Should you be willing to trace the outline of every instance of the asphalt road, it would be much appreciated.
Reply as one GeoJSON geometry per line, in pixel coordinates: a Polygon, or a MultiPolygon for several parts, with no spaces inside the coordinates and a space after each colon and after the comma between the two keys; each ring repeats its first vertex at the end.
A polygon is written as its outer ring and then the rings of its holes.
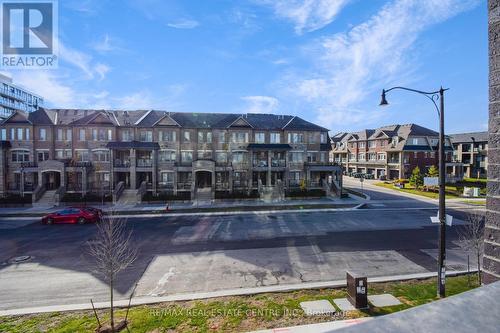
{"type": "MultiPolygon", "coordinates": [[[[372,201],[362,209],[350,211],[303,213],[255,214],[192,217],[188,216],[151,218],[134,217],[128,219],[127,225],[133,232],[133,242],[139,249],[139,257],[132,267],[120,274],[116,290],[119,298],[125,298],[137,283],[136,296],[161,296],[171,294],[281,284],[344,279],[346,269],[362,270],[368,277],[429,272],[436,269],[437,226],[431,225],[429,217],[436,214],[436,204],[380,191],[376,188],[368,188],[372,201]]],[[[95,238],[95,225],[62,225],[44,226],[33,220],[31,224],[22,223],[18,228],[0,230],[0,309],[89,302],[90,298],[106,301],[107,291],[102,277],[93,272],[93,261],[88,252],[88,242],[95,238]],[[9,263],[10,259],[22,255],[32,256],[31,260],[18,264],[9,263]]],[[[448,271],[465,269],[466,255],[457,248],[457,231],[466,214],[462,211],[450,209],[449,213],[455,217],[455,225],[448,228],[448,271]]]]}

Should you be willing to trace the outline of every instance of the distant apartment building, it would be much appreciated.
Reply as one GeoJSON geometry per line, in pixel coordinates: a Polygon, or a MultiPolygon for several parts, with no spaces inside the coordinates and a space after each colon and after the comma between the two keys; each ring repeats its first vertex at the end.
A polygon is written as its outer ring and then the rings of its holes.
{"type": "Polygon", "coordinates": [[[454,161],[462,163],[464,176],[470,178],[487,178],[488,158],[487,154],[488,150],[488,132],[474,132],[472,133],[452,134],[450,137],[454,149],[454,153],[453,157],[454,161]]]}
{"type": "Polygon", "coordinates": [[[331,148],[327,129],[294,116],[263,114],[175,113],[160,111],[125,111],[46,109],[41,108],[31,113],[17,111],[0,124],[1,143],[0,158],[0,193],[34,194],[34,202],[46,191],[55,190],[67,193],[99,193],[102,189],[111,192],[121,189],[148,191],[154,194],[165,192],[176,194],[186,191],[191,198],[196,198],[200,190],[210,193],[213,199],[216,192],[244,192],[253,191],[263,186],[271,187],[280,184],[286,189],[324,189],[327,184],[336,185],[336,191],[340,193],[342,171],[340,166],[329,163],[328,154],[331,148]]]}
{"type": "Polygon", "coordinates": [[[15,111],[33,112],[43,105],[43,98],[32,93],[16,85],[14,85],[12,79],[4,75],[0,74],[0,119],[4,119],[10,116],[15,111]]]}
{"type": "MultiPolygon", "coordinates": [[[[415,124],[385,126],[375,129],[366,129],[362,131],[353,133],[339,133],[332,137],[332,150],[330,156],[331,161],[342,165],[346,173],[362,173],[371,174],[378,179],[382,178],[391,179],[409,178],[413,169],[417,166],[424,172],[432,165],[438,165],[438,150],[439,136],[437,132],[415,124]]],[[[448,137],[446,143],[447,177],[452,181],[462,177],[460,163],[452,162],[452,146],[448,137]]]]}

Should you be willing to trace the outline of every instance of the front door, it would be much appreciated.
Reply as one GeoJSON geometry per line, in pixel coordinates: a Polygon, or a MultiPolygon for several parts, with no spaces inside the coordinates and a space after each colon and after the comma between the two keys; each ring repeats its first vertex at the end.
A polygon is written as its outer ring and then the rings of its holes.
{"type": "Polygon", "coordinates": [[[60,186],[60,174],[57,172],[46,172],[43,177],[44,181],[44,184],[47,190],[55,190],[59,188],[60,186]]]}

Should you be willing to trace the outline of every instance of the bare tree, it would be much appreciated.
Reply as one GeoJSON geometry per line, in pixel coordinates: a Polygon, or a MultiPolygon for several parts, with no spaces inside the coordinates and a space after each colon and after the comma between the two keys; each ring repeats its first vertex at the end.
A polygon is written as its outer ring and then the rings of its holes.
{"type": "Polygon", "coordinates": [[[114,293],[113,289],[116,281],[116,277],[118,273],[131,265],[137,259],[137,248],[133,246],[131,239],[132,231],[126,231],[126,220],[122,219],[114,219],[111,215],[104,218],[102,222],[97,225],[97,235],[95,240],[90,245],[90,254],[95,260],[96,267],[95,272],[104,277],[109,287],[110,297],[110,318],[111,332],[115,332],[114,311],[114,293]]]}
{"type": "Polygon", "coordinates": [[[481,258],[483,253],[484,247],[484,225],[483,216],[475,212],[467,214],[467,219],[466,223],[463,227],[459,232],[459,241],[461,248],[468,252],[474,254],[477,260],[478,278],[479,285],[481,285],[481,258]]]}

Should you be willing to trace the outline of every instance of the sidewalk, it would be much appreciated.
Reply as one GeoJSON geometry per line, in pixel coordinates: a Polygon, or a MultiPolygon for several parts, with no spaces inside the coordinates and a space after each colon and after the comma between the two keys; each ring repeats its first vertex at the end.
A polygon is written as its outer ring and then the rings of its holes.
{"type": "MultiPolygon", "coordinates": [[[[341,280],[316,282],[306,282],[297,284],[277,285],[247,288],[229,289],[216,291],[178,294],[173,294],[166,296],[149,296],[133,297],[131,303],[132,306],[152,304],[167,302],[198,300],[219,297],[249,295],[274,292],[287,292],[308,289],[335,288],[346,287],[347,283],[345,279],[341,280]]],[[[65,304],[0,310],[0,317],[4,316],[21,315],[41,313],[84,310],[92,310],[91,302],[82,304],[65,304]]],[[[368,283],[374,283],[398,281],[417,279],[424,279],[437,276],[437,272],[426,272],[413,274],[386,276],[368,278],[368,283]]],[[[117,299],[114,303],[116,307],[124,307],[128,306],[129,301],[126,297],[122,299],[117,299]]],[[[103,302],[94,302],[94,307],[97,309],[109,308],[109,302],[103,302]]],[[[446,277],[461,275],[467,273],[467,271],[446,271],[446,277]]]]}
{"type": "MultiPolygon", "coordinates": [[[[103,206],[99,204],[94,205],[90,203],[87,205],[100,208],[106,213],[112,213],[116,215],[126,214],[131,215],[148,214],[203,213],[259,211],[269,210],[278,211],[285,210],[330,209],[351,209],[357,207],[362,203],[358,200],[353,198],[338,198],[326,197],[317,199],[287,199],[282,202],[271,203],[258,200],[215,200],[212,202],[201,203],[193,202],[169,202],[169,212],[166,211],[166,203],[148,203],[124,205],[116,205],[106,204],[103,206]]],[[[0,217],[37,217],[64,208],[64,206],[57,207],[32,207],[0,208],[0,217]]]]}

